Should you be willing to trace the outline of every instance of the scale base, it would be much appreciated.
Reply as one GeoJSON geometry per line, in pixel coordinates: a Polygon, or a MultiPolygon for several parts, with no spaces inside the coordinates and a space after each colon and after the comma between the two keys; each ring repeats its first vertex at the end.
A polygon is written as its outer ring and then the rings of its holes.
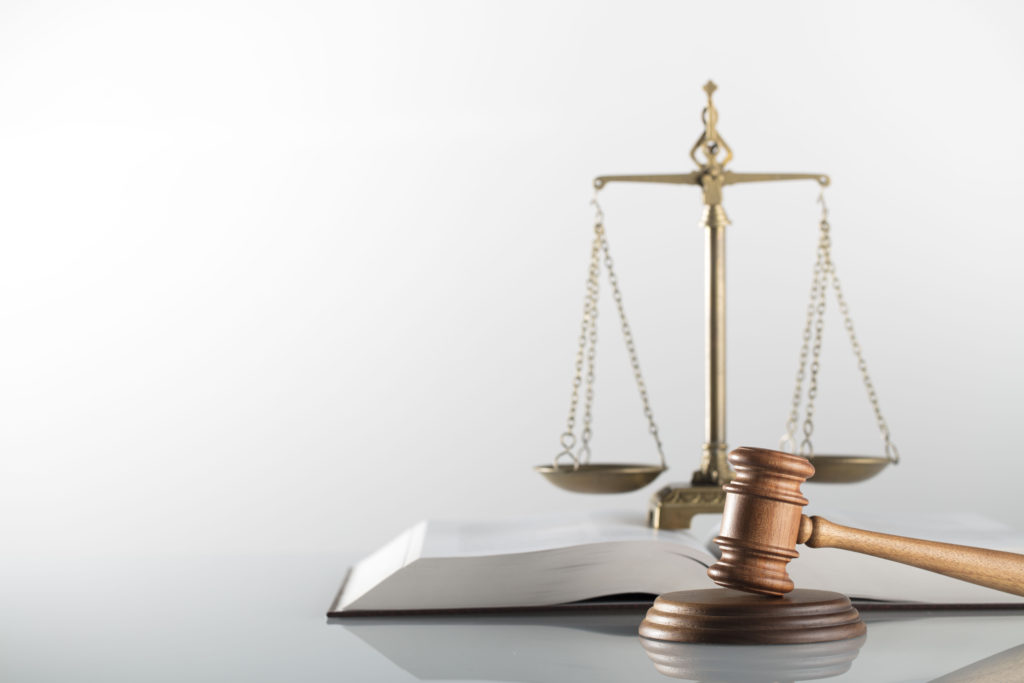
{"type": "Polygon", "coordinates": [[[724,509],[725,493],[720,485],[692,485],[674,484],[662,488],[653,495],[649,503],[647,519],[649,526],[659,529],[683,529],[690,528],[694,515],[701,514],[721,513],[724,509]]]}
{"type": "Polygon", "coordinates": [[[639,635],[648,639],[683,643],[774,644],[798,644],[831,642],[864,636],[866,628],[857,611],[845,595],[829,591],[798,589],[781,597],[757,595],[723,588],[668,592],[656,599],[639,628],[639,635]]]}

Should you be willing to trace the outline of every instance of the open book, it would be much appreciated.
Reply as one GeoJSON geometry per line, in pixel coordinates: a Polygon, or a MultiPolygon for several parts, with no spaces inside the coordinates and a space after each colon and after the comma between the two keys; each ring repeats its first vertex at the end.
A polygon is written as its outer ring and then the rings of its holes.
{"type": "MultiPolygon", "coordinates": [[[[717,548],[710,538],[699,538],[689,531],[654,530],[627,515],[602,514],[558,519],[530,517],[494,522],[420,522],[350,569],[327,616],[468,610],[496,610],[550,607],[629,595],[634,603],[669,591],[714,587],[705,570],[717,560],[717,548]]],[[[1012,603],[1024,605],[1024,598],[881,559],[846,551],[798,547],[800,557],[789,564],[789,574],[798,587],[838,591],[856,599],[911,603],[959,605],[1012,603]]],[[[839,524],[918,538],[1024,553],[1024,537],[1006,526],[973,514],[945,514],[894,524],[891,520],[878,524],[833,513],[824,516],[839,524]]]]}

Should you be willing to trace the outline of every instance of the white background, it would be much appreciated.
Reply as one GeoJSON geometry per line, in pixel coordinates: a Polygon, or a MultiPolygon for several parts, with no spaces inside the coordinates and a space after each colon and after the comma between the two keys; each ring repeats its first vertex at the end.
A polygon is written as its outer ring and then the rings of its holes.
{"type": "MultiPolygon", "coordinates": [[[[1020,189],[1024,181],[1023,12],[1016,3],[745,3],[316,2],[6,3],[0,6],[0,302],[0,534],[5,552],[24,554],[367,551],[422,517],[502,516],[617,506],[642,512],[653,489],[614,498],[574,496],[550,487],[531,468],[551,460],[564,424],[591,230],[590,181],[599,173],[688,172],[707,78],[719,83],[720,130],[735,151],[734,170],[828,172],[836,262],[879,395],[904,463],[859,486],[807,486],[813,505],[899,514],[945,509],[975,509],[1024,529],[1019,423],[1024,403],[1020,189]]],[[[702,237],[696,188],[617,185],[602,192],[609,237],[671,470],[658,483],[689,479],[703,438],[702,237]]],[[[788,411],[818,224],[813,183],[778,183],[728,188],[729,443],[774,447],[788,411]]],[[[593,449],[595,460],[654,460],[612,310],[604,298],[593,449]]],[[[816,434],[818,452],[880,453],[878,434],[835,310],[830,306],[816,434]]]]}

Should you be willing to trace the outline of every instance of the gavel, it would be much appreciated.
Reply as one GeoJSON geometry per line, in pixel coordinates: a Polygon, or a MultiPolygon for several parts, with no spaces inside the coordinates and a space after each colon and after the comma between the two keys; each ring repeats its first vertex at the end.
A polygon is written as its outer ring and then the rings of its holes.
{"type": "Polygon", "coordinates": [[[801,513],[808,500],[801,495],[800,485],[815,472],[813,465],[803,457],[777,451],[744,447],[729,453],[728,460],[736,472],[736,478],[724,487],[726,498],[720,535],[713,539],[722,551],[721,559],[708,569],[708,574],[714,582],[724,587],[761,595],[782,596],[795,588],[786,570],[789,561],[799,556],[794,547],[801,543],[813,548],[829,547],[859,552],[917,567],[983,586],[1024,596],[1024,555],[903,537],[844,527],[817,516],[807,517],[801,513]]]}

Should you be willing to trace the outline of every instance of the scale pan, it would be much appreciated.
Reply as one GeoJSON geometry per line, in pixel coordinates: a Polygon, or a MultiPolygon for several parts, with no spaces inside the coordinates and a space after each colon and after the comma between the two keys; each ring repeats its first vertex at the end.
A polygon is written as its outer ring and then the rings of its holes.
{"type": "Polygon", "coordinates": [[[815,466],[815,474],[806,481],[817,483],[852,483],[866,480],[876,475],[890,463],[889,459],[885,457],[842,455],[815,455],[809,460],[815,466]]]}
{"type": "Polygon", "coordinates": [[[637,490],[652,482],[665,468],[658,465],[645,465],[611,463],[607,464],[583,464],[576,469],[572,466],[557,467],[553,465],[536,466],[535,470],[540,473],[553,484],[563,489],[579,493],[619,493],[637,490]]]}

